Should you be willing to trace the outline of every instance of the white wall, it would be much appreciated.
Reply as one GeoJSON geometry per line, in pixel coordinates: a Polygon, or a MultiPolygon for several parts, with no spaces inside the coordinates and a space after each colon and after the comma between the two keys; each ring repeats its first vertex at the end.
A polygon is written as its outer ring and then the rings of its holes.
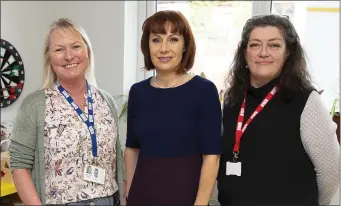
{"type": "Polygon", "coordinates": [[[13,44],[19,52],[23,60],[25,68],[25,83],[23,92],[15,103],[5,108],[1,109],[1,120],[13,119],[20,104],[26,95],[41,87],[42,82],[43,46],[45,35],[50,24],[59,17],[67,17],[82,25],[87,32],[92,43],[95,55],[95,72],[99,87],[106,90],[113,95],[123,94],[124,60],[124,21],[125,3],[122,1],[103,1],[99,2],[91,1],[77,2],[55,1],[37,1],[33,2],[25,1],[21,2],[7,1],[1,1],[1,38],[6,40],[13,44]]]}

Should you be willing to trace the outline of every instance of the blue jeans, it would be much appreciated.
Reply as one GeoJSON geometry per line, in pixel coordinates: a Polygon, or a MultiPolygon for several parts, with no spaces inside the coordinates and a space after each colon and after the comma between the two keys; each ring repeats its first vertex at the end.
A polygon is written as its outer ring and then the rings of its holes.
{"type": "Polygon", "coordinates": [[[70,203],[69,203],[65,205],[76,206],[80,206],[89,205],[87,206],[96,205],[103,205],[120,206],[120,202],[118,192],[116,192],[116,193],[110,196],[98,198],[91,199],[83,201],[70,203]]]}

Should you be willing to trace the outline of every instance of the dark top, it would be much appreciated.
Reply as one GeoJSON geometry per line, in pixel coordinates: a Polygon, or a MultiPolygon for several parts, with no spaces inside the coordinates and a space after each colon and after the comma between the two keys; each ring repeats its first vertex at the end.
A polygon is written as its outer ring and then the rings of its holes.
{"type": "Polygon", "coordinates": [[[140,148],[140,153],[130,191],[128,200],[129,206],[134,205],[193,205],[196,197],[200,178],[200,174],[203,154],[220,154],[221,150],[221,108],[217,89],[212,82],[199,76],[195,76],[188,82],[178,87],[165,89],[159,88],[155,88],[150,85],[150,78],[135,84],[131,88],[129,95],[128,111],[127,136],[126,147],[135,148],[140,148]]]}
{"type": "MultiPolygon", "coordinates": [[[[223,205],[312,205],[318,205],[318,189],[314,167],[303,146],[300,134],[300,118],[308,98],[312,90],[296,92],[289,98],[282,98],[279,90],[273,98],[253,120],[245,131],[241,139],[239,159],[241,163],[242,171],[241,176],[226,175],[226,161],[232,161],[233,157],[232,153],[235,140],[235,135],[237,120],[241,105],[241,101],[237,106],[233,107],[224,106],[223,113],[223,147],[218,178],[218,200],[223,205]]],[[[244,124],[259,104],[271,90],[278,80],[276,79],[259,88],[249,87],[247,91],[244,124]]]]}

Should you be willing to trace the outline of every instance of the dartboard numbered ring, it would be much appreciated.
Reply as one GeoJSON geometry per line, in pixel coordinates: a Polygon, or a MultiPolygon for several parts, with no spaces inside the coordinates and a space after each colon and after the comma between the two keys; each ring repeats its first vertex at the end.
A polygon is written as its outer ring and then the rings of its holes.
{"type": "Polygon", "coordinates": [[[24,66],[22,59],[15,47],[11,44],[5,40],[1,39],[1,58],[0,63],[1,67],[0,74],[0,90],[1,88],[0,97],[0,108],[4,108],[10,105],[16,101],[19,97],[23,90],[25,77],[24,66]]]}

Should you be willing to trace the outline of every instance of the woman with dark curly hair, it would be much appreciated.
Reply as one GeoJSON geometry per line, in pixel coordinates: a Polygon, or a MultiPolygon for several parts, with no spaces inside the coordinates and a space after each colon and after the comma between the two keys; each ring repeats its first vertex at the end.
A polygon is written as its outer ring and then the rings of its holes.
{"type": "Polygon", "coordinates": [[[221,156],[218,178],[218,200],[223,205],[262,205],[266,204],[275,205],[324,205],[330,202],[339,185],[339,147],[336,136],[336,126],[323,104],[319,95],[312,85],[306,64],[305,56],[298,36],[293,25],[287,18],[276,15],[264,15],[254,17],[248,20],[243,29],[241,38],[228,79],[229,87],[225,95],[223,114],[223,152],[221,156]]]}

